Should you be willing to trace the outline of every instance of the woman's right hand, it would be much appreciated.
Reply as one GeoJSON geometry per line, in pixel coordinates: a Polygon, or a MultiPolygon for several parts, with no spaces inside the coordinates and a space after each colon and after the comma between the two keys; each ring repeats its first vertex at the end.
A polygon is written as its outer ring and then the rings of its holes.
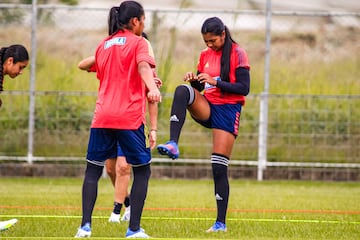
{"type": "Polygon", "coordinates": [[[184,79],[183,80],[187,82],[191,82],[196,81],[198,80],[197,76],[192,72],[188,72],[184,75],[184,79]]]}
{"type": "Polygon", "coordinates": [[[147,97],[149,102],[161,102],[162,98],[161,100],[161,94],[158,88],[157,87],[152,90],[149,90],[148,94],[147,92],[147,97]]]}

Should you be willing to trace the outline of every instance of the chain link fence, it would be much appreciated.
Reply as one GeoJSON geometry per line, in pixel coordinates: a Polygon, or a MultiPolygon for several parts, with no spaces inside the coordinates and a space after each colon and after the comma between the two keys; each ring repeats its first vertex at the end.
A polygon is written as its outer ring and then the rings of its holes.
{"type": "MultiPolygon", "coordinates": [[[[277,86],[271,87],[268,97],[269,102],[267,144],[267,159],[271,162],[310,162],[360,164],[360,121],[359,45],[360,13],[298,12],[272,12],[271,80],[282,78],[281,88],[277,86]],[[344,81],[344,76],[334,66],[335,59],[351,59],[338,68],[355,65],[351,70],[354,80],[350,86],[343,85],[345,94],[327,93],[327,87],[318,86],[318,93],[311,95],[313,85],[296,89],[296,75],[292,73],[293,68],[312,69],[303,85],[318,77],[316,73],[329,75],[329,81],[344,81]],[[311,64],[320,62],[324,67],[304,65],[307,61],[311,64]],[[286,63],[290,65],[276,66],[286,63]]],[[[36,57],[35,91],[31,93],[29,71],[14,81],[6,80],[2,96],[4,106],[0,110],[0,155],[2,160],[24,160],[28,153],[28,133],[33,134],[33,159],[48,160],[83,159],[86,152],[89,128],[96,99],[97,82],[95,76],[77,69],[77,63],[83,58],[93,54],[98,43],[107,33],[108,9],[43,5],[37,7],[37,25],[32,25],[32,5],[0,4],[0,47],[22,42],[32,52],[32,36],[36,35],[36,57]],[[29,130],[29,102],[32,95],[35,100],[34,132],[29,130]]],[[[240,134],[233,150],[233,159],[248,162],[256,161],[258,157],[260,95],[262,91],[264,70],[265,34],[265,11],[229,11],[162,10],[146,9],[146,30],[152,43],[158,64],[158,74],[163,81],[163,101],[160,105],[158,143],[166,141],[168,136],[169,114],[173,91],[180,82],[184,72],[195,69],[198,55],[204,44],[201,39],[200,28],[203,21],[208,17],[215,15],[221,17],[232,33],[232,37],[247,50],[252,67],[252,88],[241,118],[240,134]]],[[[189,116],[179,142],[182,159],[205,159],[210,156],[212,143],[210,131],[199,127],[189,116]]]]}

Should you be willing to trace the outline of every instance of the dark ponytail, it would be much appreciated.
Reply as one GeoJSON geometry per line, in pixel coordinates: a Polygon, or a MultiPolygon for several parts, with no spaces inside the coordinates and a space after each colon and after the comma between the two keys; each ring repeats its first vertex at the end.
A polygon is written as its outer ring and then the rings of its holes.
{"type": "Polygon", "coordinates": [[[121,3],[119,7],[113,7],[110,9],[108,21],[109,35],[112,35],[119,31],[123,31],[124,29],[128,29],[130,28],[129,24],[131,19],[135,17],[139,19],[144,15],[144,10],[141,4],[135,1],[125,1],[121,3]]]}
{"type": "Polygon", "coordinates": [[[4,47],[0,49],[0,92],[3,91],[3,82],[4,76],[3,69],[3,65],[6,59],[4,59],[5,53],[8,48],[9,47],[4,47]]]}
{"type": "Polygon", "coordinates": [[[215,17],[213,17],[205,20],[201,29],[201,34],[211,33],[217,36],[221,36],[222,32],[225,31],[225,38],[221,60],[220,76],[222,81],[224,81],[229,82],[230,62],[230,58],[232,46],[232,43],[236,42],[232,39],[232,38],[230,33],[228,29],[219,18],[215,17]]]}
{"type": "Polygon", "coordinates": [[[109,36],[112,35],[117,32],[120,28],[119,22],[118,19],[119,11],[119,7],[112,7],[110,10],[109,14],[108,23],[109,30],[108,31],[109,36]]]}

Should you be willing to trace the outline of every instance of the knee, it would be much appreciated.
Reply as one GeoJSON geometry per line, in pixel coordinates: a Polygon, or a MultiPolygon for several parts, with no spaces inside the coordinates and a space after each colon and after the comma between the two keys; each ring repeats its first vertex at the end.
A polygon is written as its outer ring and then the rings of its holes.
{"type": "Polygon", "coordinates": [[[116,177],[116,174],[115,165],[110,164],[106,164],[106,172],[108,176],[112,179],[116,177]]]}
{"type": "Polygon", "coordinates": [[[116,165],[116,175],[120,176],[124,176],[132,174],[131,173],[131,166],[125,162],[126,163],[121,163],[116,165]]]}
{"type": "Polygon", "coordinates": [[[150,178],[151,174],[151,168],[149,163],[148,165],[147,165],[136,167],[133,168],[134,178],[137,177],[142,177],[147,179],[148,180],[150,178]]]}
{"type": "Polygon", "coordinates": [[[101,177],[103,170],[103,168],[104,167],[93,164],[92,164],[88,162],[87,165],[85,172],[85,175],[84,182],[91,183],[96,183],[99,179],[101,177]]]}
{"type": "Polygon", "coordinates": [[[192,87],[188,85],[183,84],[178,86],[177,86],[176,90],[175,88],[174,99],[181,99],[187,102],[188,105],[191,105],[194,100],[195,93],[193,88],[192,87]]]}
{"type": "Polygon", "coordinates": [[[188,95],[189,93],[188,86],[183,84],[178,86],[177,86],[175,90],[174,96],[183,96],[181,97],[188,95]]]}

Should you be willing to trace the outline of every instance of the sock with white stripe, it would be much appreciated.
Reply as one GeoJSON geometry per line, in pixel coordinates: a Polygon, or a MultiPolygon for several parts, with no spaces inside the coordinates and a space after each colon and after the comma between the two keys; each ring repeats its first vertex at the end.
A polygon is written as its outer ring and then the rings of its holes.
{"type": "Polygon", "coordinates": [[[226,215],[228,206],[229,192],[229,184],[227,171],[229,159],[225,156],[220,154],[213,153],[211,156],[212,170],[213,174],[214,186],[215,195],[217,206],[217,221],[224,223],[225,223],[226,215]]]}

